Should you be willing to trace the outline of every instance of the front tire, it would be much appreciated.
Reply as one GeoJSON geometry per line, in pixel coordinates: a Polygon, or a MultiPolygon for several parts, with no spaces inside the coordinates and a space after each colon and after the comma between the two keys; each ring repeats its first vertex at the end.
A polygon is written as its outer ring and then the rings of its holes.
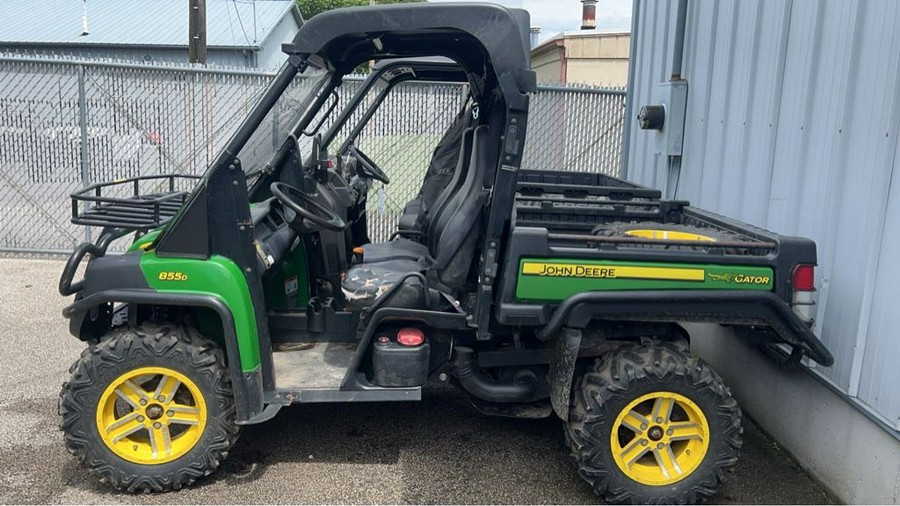
{"type": "Polygon", "coordinates": [[[70,369],[71,379],[62,386],[59,406],[66,447],[91,472],[116,489],[134,492],[159,492],[178,489],[215,470],[237,439],[239,427],[235,424],[235,404],[230,380],[221,349],[190,327],[164,323],[113,330],[98,343],[88,347],[70,369]]]}
{"type": "Polygon", "coordinates": [[[726,469],[736,464],[741,446],[741,410],[719,376],[700,359],[691,357],[686,346],[670,343],[650,342],[636,347],[624,347],[600,358],[579,380],[574,390],[569,420],[566,426],[566,438],[580,474],[602,498],[612,503],[659,503],[676,504],[695,503],[715,493],[726,469]]]}

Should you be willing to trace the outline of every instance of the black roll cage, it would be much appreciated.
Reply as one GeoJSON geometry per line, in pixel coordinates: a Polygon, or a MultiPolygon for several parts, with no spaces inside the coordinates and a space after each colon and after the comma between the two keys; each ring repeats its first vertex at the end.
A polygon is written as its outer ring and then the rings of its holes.
{"type": "MultiPolygon", "coordinates": [[[[247,283],[254,308],[265,308],[261,273],[256,257],[250,206],[250,194],[238,154],[298,73],[305,71],[311,61],[329,70],[330,82],[309,99],[306,113],[295,128],[306,128],[344,76],[363,61],[438,56],[448,57],[459,64],[475,92],[490,93],[501,98],[506,110],[504,127],[493,140],[500,145],[500,154],[491,191],[480,271],[476,314],[470,325],[479,327],[479,338],[486,339],[494,296],[492,286],[501,255],[502,235],[508,229],[516,190],[516,174],[520,166],[526,135],[529,95],[537,90],[535,74],[531,71],[527,40],[530,23],[527,11],[484,4],[423,4],[343,9],[320,14],[303,25],[292,43],[283,46],[289,57],[244,121],[217,156],[181,210],[152,246],[159,256],[205,259],[214,254],[228,258],[239,267],[247,283]]],[[[265,311],[255,310],[255,317],[260,343],[262,386],[265,393],[275,391],[271,338],[265,311]]],[[[244,407],[238,417],[244,421],[261,415],[263,407],[261,400],[257,405],[244,407]]],[[[277,156],[287,155],[284,145],[277,156]]]]}
{"type": "MultiPolygon", "coordinates": [[[[530,54],[528,50],[529,16],[527,11],[486,4],[401,4],[385,6],[351,8],[328,11],[314,17],[302,26],[292,42],[282,47],[290,56],[245,120],[212,163],[209,170],[185,206],[155,244],[158,254],[173,256],[208,257],[211,251],[209,245],[215,241],[216,231],[210,228],[214,219],[210,215],[210,225],[201,235],[183,225],[189,222],[196,224],[201,217],[191,216],[194,208],[219,209],[219,205],[197,204],[198,200],[217,173],[239,165],[238,154],[297,74],[313,63],[329,70],[330,82],[315,95],[295,129],[295,135],[310,123],[344,77],[364,61],[386,59],[442,56],[458,62],[474,91],[498,88],[506,103],[507,115],[501,164],[516,170],[521,157],[527,120],[528,94],[536,91],[536,77],[530,66],[530,54]]],[[[503,178],[503,191],[510,194],[499,200],[510,212],[515,190],[515,179],[503,178]]],[[[277,166],[290,149],[287,140],[269,165],[277,166]]],[[[498,217],[488,220],[496,226],[498,217]]],[[[501,221],[509,220],[507,212],[501,221]]]]}
{"type": "Polygon", "coordinates": [[[468,75],[462,71],[458,63],[451,60],[442,61],[436,60],[399,59],[380,62],[372,69],[372,73],[343,108],[338,116],[322,137],[322,146],[328,148],[371,90],[383,82],[385,86],[367,107],[364,113],[334,153],[343,153],[355,141],[382,104],[393,88],[402,83],[413,81],[421,83],[467,83],[472,85],[468,75]]]}

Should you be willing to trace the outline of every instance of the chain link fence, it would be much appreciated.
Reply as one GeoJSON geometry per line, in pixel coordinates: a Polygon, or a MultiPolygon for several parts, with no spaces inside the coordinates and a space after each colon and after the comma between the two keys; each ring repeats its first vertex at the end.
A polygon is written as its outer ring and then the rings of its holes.
{"type": "MultiPolygon", "coordinates": [[[[53,61],[0,56],[0,251],[24,253],[64,253],[90,237],[91,231],[71,224],[70,192],[88,184],[136,176],[169,173],[202,174],[271,80],[273,74],[238,71],[146,66],[103,62],[53,61]]],[[[359,137],[358,145],[392,177],[391,185],[377,185],[370,198],[369,225],[372,240],[387,240],[404,206],[417,193],[434,147],[463,105],[467,91],[460,85],[406,82],[393,89],[359,137]]],[[[619,172],[625,99],[625,91],[542,86],[532,100],[523,168],[600,172],[616,176],[619,172]]],[[[361,84],[361,77],[348,78],[339,91],[339,107],[348,103],[361,84]]],[[[347,124],[356,124],[366,107],[364,102],[347,124]]]]}

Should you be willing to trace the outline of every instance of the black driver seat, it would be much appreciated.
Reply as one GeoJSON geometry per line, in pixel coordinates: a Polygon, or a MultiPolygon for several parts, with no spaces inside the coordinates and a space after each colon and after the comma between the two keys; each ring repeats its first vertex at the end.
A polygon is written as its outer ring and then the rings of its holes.
{"type": "Polygon", "coordinates": [[[492,153],[488,126],[480,126],[469,136],[471,149],[462,149],[463,154],[468,151],[468,169],[457,190],[432,217],[427,250],[424,257],[416,260],[400,259],[376,262],[364,262],[349,268],[342,282],[342,290],[351,309],[363,309],[369,307],[377,298],[391,290],[397,283],[403,280],[403,286],[392,292],[391,300],[384,303],[392,307],[422,307],[426,303],[419,276],[410,277],[410,273],[426,273],[426,278],[437,281],[437,286],[428,287],[453,292],[463,288],[475,255],[480,235],[481,215],[488,192],[484,187],[485,173],[496,160],[492,153]]]}

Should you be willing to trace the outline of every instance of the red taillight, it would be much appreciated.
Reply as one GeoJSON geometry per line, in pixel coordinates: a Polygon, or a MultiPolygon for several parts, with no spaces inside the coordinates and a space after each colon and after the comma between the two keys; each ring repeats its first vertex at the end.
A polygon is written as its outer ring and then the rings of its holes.
{"type": "Polygon", "coordinates": [[[799,264],[794,268],[793,275],[793,291],[815,291],[815,285],[814,266],[809,264],[799,264]]]}
{"type": "Polygon", "coordinates": [[[410,327],[411,328],[404,328],[398,331],[397,336],[397,342],[402,345],[407,346],[418,346],[424,343],[425,337],[423,332],[419,329],[410,327]]]}

